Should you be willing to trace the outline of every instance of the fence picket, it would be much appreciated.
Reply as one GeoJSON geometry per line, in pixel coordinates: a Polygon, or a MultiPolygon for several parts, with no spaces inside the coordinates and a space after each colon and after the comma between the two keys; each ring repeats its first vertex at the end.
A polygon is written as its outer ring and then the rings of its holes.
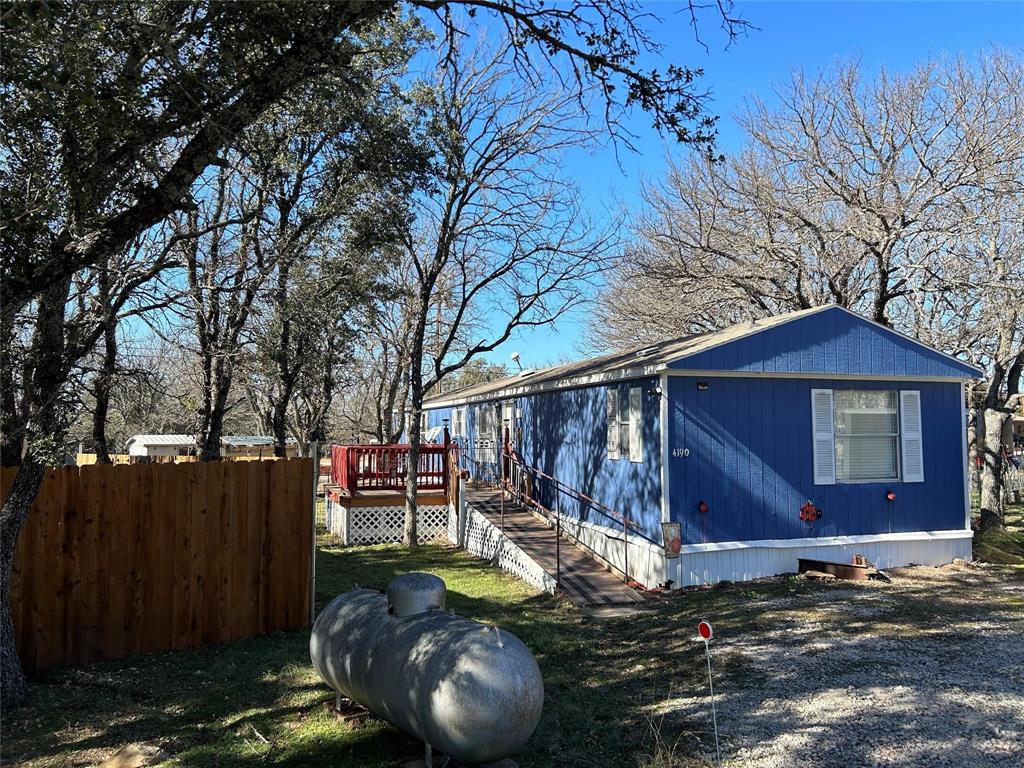
{"type": "MultiPolygon", "coordinates": [[[[308,610],[313,464],[308,458],[276,461],[120,465],[91,465],[48,470],[20,537],[12,573],[12,611],[19,654],[29,672],[133,654],[191,647],[307,625],[308,610]]],[[[0,470],[0,499],[6,498],[17,469],[0,470]]]]}

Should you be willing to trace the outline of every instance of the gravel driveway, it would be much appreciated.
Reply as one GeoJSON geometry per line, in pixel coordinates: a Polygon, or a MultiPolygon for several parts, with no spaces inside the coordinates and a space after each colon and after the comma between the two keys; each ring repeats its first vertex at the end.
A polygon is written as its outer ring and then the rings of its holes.
{"type": "MultiPolygon", "coordinates": [[[[713,645],[719,722],[725,766],[810,768],[840,766],[1024,766],[1024,570],[984,567],[921,568],[894,571],[892,584],[837,582],[795,596],[766,599],[755,630],[740,638],[718,638],[713,645]]],[[[706,697],[673,699],[666,708],[694,723],[709,716],[706,697]]]]}

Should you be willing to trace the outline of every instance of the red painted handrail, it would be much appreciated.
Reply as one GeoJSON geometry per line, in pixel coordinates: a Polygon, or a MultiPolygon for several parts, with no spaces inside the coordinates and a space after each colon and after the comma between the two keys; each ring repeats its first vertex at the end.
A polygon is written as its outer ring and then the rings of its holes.
{"type": "MultiPolygon", "coordinates": [[[[331,445],[331,477],[333,482],[353,496],[357,491],[374,490],[405,491],[409,462],[409,444],[368,444],[364,445],[331,445]]],[[[447,490],[446,446],[433,444],[420,445],[416,474],[417,487],[421,490],[447,490]]]]}

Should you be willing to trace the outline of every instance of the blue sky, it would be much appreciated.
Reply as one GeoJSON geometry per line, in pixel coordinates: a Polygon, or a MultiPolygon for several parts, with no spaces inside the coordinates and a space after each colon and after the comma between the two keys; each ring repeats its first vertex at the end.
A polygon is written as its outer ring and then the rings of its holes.
{"type": "MultiPolygon", "coordinates": [[[[670,62],[706,70],[701,83],[713,94],[708,110],[719,116],[719,148],[726,153],[738,149],[743,139],[733,118],[749,96],[756,95],[770,104],[773,99],[772,85],[787,80],[792,69],[818,70],[838,60],[858,58],[869,73],[882,68],[904,72],[928,57],[963,54],[970,56],[994,44],[1017,49],[1024,45],[1024,2],[1009,0],[1005,2],[844,2],[828,0],[779,2],[750,0],[736,3],[743,17],[756,27],[729,47],[713,18],[707,15],[701,34],[708,51],[696,43],[687,19],[674,2],[654,2],[647,5],[664,20],[655,35],[665,46],[662,63],[652,58],[651,65],[661,68],[670,62]]],[[[588,208],[595,211],[638,205],[642,183],[659,179],[664,169],[666,152],[686,151],[668,147],[639,114],[628,123],[637,134],[637,153],[619,152],[606,148],[567,157],[566,168],[586,192],[588,208]]],[[[528,330],[511,339],[486,358],[510,365],[509,354],[519,350],[524,367],[539,367],[562,358],[578,357],[577,344],[585,319],[584,312],[574,312],[551,327],[528,330]]]]}

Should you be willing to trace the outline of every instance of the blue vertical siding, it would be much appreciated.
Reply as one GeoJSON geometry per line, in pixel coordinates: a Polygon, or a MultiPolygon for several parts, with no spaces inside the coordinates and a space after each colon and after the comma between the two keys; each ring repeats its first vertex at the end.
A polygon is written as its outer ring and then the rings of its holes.
{"type": "MultiPolygon", "coordinates": [[[[607,387],[599,386],[535,394],[512,399],[515,417],[513,438],[525,464],[535,467],[636,521],[647,536],[660,541],[661,503],[661,434],[659,397],[651,392],[658,382],[655,377],[621,383],[621,387],[638,386],[643,388],[642,423],[643,458],[641,462],[630,461],[628,457],[614,460],[607,456],[606,425],[607,387]]],[[[586,504],[571,503],[567,497],[554,498],[549,484],[540,481],[534,490],[540,502],[557,507],[565,514],[607,526],[615,525],[610,519],[594,513],[586,504]]],[[[495,401],[467,405],[467,439],[461,442],[466,452],[473,455],[472,441],[478,437],[479,414],[483,408],[494,409],[495,401]]],[[[431,410],[430,425],[440,424],[442,418],[451,419],[451,408],[431,410]]]]}
{"type": "Polygon", "coordinates": [[[671,519],[683,523],[683,543],[760,540],[963,528],[964,520],[960,385],[953,383],[915,382],[895,383],[820,379],[744,378],[703,378],[709,389],[698,390],[696,377],[669,377],[669,482],[671,519]],[[811,447],[810,389],[917,389],[921,394],[925,482],[921,483],[866,483],[814,486],[811,447]],[[798,519],[799,507],[810,498],[824,513],[812,528],[798,519]],[[891,487],[897,494],[896,502],[887,502],[884,492],[891,487]],[[707,514],[697,512],[701,499],[710,506],[707,514]],[[688,456],[672,456],[673,449],[687,449],[688,456]]]}
{"type": "MultiPolygon", "coordinates": [[[[655,377],[625,382],[622,386],[640,386],[642,390],[642,462],[633,462],[627,457],[609,460],[607,452],[607,387],[599,386],[540,394],[518,399],[522,409],[522,439],[520,449],[526,463],[536,467],[636,521],[647,536],[660,542],[661,504],[661,434],[659,397],[652,392],[658,381],[655,377]]],[[[606,526],[615,525],[608,519],[590,512],[585,505],[568,505],[564,502],[559,506],[563,512],[606,526]]]]}
{"type": "Polygon", "coordinates": [[[452,421],[451,408],[440,408],[442,409],[427,410],[428,428],[441,427],[444,425],[444,421],[447,420],[447,424],[451,429],[452,421]]]}
{"type": "Polygon", "coordinates": [[[678,370],[772,372],[937,377],[974,377],[977,371],[942,354],[838,307],[832,307],[752,334],[670,363],[668,367],[678,370]]]}

